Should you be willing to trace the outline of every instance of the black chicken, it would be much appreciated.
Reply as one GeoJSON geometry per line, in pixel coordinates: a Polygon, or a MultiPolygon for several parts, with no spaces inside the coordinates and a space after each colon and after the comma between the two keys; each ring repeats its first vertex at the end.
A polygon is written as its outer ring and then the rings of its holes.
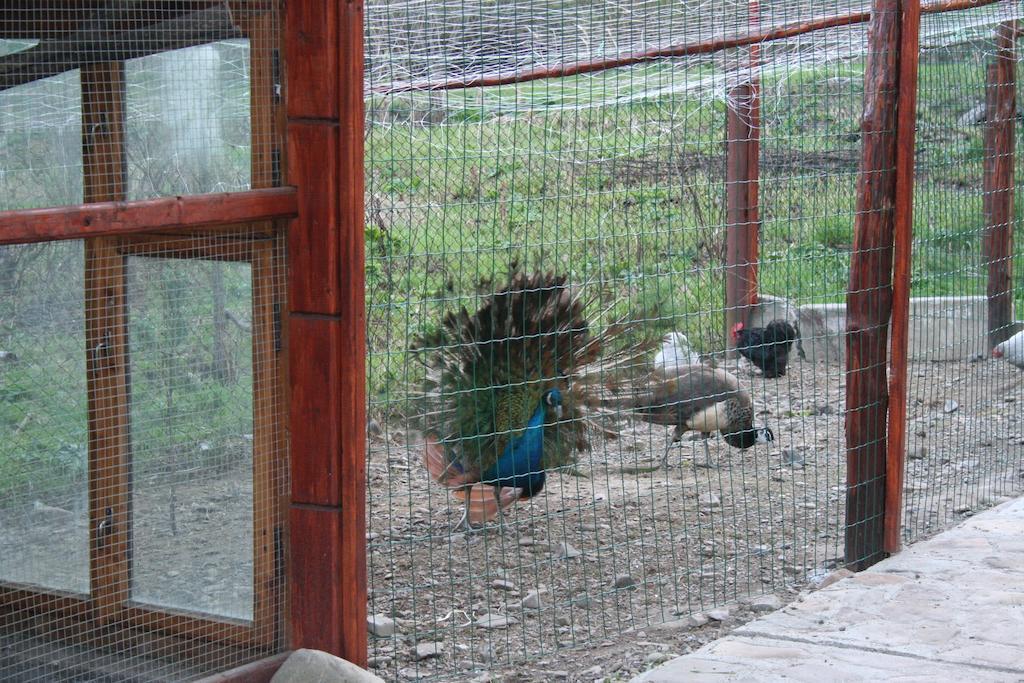
{"type": "Polygon", "coordinates": [[[735,325],[732,332],[736,347],[740,354],[749,360],[763,372],[765,378],[776,378],[784,375],[793,343],[797,338],[797,331],[792,324],[784,320],[773,320],[764,327],[747,329],[742,322],[735,325]]]}

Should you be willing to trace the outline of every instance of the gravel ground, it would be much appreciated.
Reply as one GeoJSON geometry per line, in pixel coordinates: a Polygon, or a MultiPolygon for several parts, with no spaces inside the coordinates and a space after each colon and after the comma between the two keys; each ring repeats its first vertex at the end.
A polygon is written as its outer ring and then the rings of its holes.
{"type": "MultiPolygon", "coordinates": [[[[514,508],[505,523],[467,534],[449,532],[461,509],[421,468],[418,435],[389,423],[371,440],[369,461],[370,615],[377,615],[370,647],[371,664],[387,679],[492,680],[624,680],[672,655],[688,652],[757,615],[749,599],[774,594],[782,604],[836,569],[843,552],[845,454],[842,367],[796,361],[785,378],[765,381],[746,365],[732,368],[753,394],[759,415],[776,433],[776,443],[737,452],[715,437],[708,444],[715,467],[703,468],[703,442],[688,439],[672,451],[669,471],[656,468],[668,436],[666,429],[623,419],[619,438],[602,440],[581,458],[576,471],[552,473],[542,496],[514,508]],[[726,606],[729,614],[716,621],[714,609],[726,606]]],[[[966,515],[1020,491],[1024,482],[1024,373],[999,361],[911,364],[905,523],[907,540],[930,536],[966,515]]],[[[251,488],[251,472],[243,466],[182,484],[176,492],[178,535],[169,530],[172,492],[163,480],[143,478],[136,492],[136,587],[152,587],[154,602],[246,617],[252,599],[250,509],[244,502],[251,488]]],[[[37,509],[0,519],[0,564],[6,577],[75,590],[85,579],[84,511],[69,505],[67,510],[37,509]]]]}
{"type": "MultiPolygon", "coordinates": [[[[563,677],[573,680],[624,680],[669,656],[691,651],[756,614],[745,603],[753,596],[772,594],[784,602],[836,569],[843,553],[845,454],[843,407],[845,385],[841,366],[795,362],[782,380],[764,380],[744,362],[730,367],[751,390],[762,421],[776,432],[776,443],[737,452],[715,437],[708,444],[715,467],[705,469],[702,441],[686,440],[673,452],[669,471],[655,468],[669,433],[663,428],[624,420],[619,438],[604,440],[581,458],[577,471],[552,474],[542,496],[516,507],[502,527],[495,525],[470,534],[449,532],[461,512],[458,503],[428,479],[420,465],[418,435],[388,424],[370,446],[369,482],[371,614],[379,637],[371,637],[371,664],[386,678],[529,680],[563,677]],[[700,626],[688,620],[728,605],[729,617],[700,626]]],[[[1022,411],[1024,375],[1002,362],[913,363],[909,371],[910,387],[905,523],[907,540],[926,537],[1022,488],[1022,411]]]]}

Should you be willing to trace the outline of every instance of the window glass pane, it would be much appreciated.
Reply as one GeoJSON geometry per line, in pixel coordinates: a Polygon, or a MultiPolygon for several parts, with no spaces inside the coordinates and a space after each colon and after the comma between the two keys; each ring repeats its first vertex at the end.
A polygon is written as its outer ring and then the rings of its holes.
{"type": "Polygon", "coordinates": [[[83,285],[83,249],[81,241],[32,245],[0,246],[0,579],[86,594],[89,590],[87,477],[88,452],[83,285]]]}
{"type": "Polygon", "coordinates": [[[131,415],[133,538],[133,601],[186,609],[246,619],[253,617],[253,412],[251,268],[250,264],[131,256],[128,260],[129,339],[131,375],[131,415]]]}

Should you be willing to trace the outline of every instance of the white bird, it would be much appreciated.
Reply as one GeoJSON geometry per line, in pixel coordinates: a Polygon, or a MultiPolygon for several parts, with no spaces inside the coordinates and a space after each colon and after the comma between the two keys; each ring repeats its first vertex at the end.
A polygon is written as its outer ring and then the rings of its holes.
{"type": "Polygon", "coordinates": [[[654,368],[663,373],[676,374],[673,372],[685,367],[701,364],[700,356],[693,349],[685,334],[678,332],[672,332],[665,335],[662,346],[654,360],[654,368]]]}
{"type": "Polygon", "coordinates": [[[1005,358],[1006,361],[1019,368],[1024,369],[1024,330],[997,345],[992,351],[991,355],[995,358],[1005,358]]]}

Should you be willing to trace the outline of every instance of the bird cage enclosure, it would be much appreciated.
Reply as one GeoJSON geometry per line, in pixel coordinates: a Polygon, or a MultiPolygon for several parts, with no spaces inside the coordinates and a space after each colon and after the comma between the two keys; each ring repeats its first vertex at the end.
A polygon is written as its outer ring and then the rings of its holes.
{"type": "Polygon", "coordinates": [[[628,676],[754,613],[750,600],[770,593],[784,601],[841,567],[860,569],[1024,487],[1020,371],[989,352],[1017,330],[1023,260],[1012,233],[1020,218],[1020,4],[1009,0],[849,0],[827,3],[755,0],[606,3],[259,0],[6,3],[0,10],[0,435],[0,678],[7,680],[267,680],[290,649],[317,648],[372,667],[388,680],[628,676]],[[648,634],[660,622],[674,623],[673,637],[648,634]]]}
{"type": "MultiPolygon", "coordinates": [[[[319,467],[313,447],[290,427],[289,405],[320,413],[304,420],[313,430],[329,419],[326,398],[288,386],[312,371],[287,356],[313,339],[294,318],[300,313],[288,291],[288,267],[304,273],[311,261],[298,246],[337,230],[337,217],[298,216],[298,191],[304,174],[284,165],[308,163],[301,151],[285,155],[288,108],[285,77],[302,91],[301,56],[285,61],[283,54],[301,48],[284,30],[283,4],[272,2],[145,2],[14,2],[0,8],[0,426],[0,677],[4,680],[187,680],[257,662],[237,676],[250,680],[274,669],[274,655],[305,644],[345,654],[337,634],[303,606],[320,603],[337,617],[336,584],[361,574],[330,574],[330,544],[364,535],[360,509],[358,527],[301,523],[341,515],[308,494],[292,466],[319,467]],[[303,543],[288,542],[296,528],[303,543]],[[313,547],[317,562],[303,561],[313,547]]],[[[337,434],[319,439],[324,458],[338,456],[337,434]]],[[[348,658],[365,659],[360,627],[345,631],[363,651],[348,658]]],[[[357,473],[336,489],[363,489],[357,473]]],[[[358,374],[332,382],[362,386],[358,374]]],[[[358,541],[346,551],[362,555],[358,541]]]]}
{"type": "Polygon", "coordinates": [[[631,676],[662,656],[695,648],[719,623],[700,615],[725,606],[725,621],[750,617],[749,599],[767,593],[786,599],[840,567],[860,568],[1021,488],[1020,371],[988,353],[1015,330],[1021,252],[1009,237],[1021,214],[1012,197],[1019,184],[1019,2],[644,2],[591,5],[528,1],[505,3],[370,3],[366,9],[366,260],[369,367],[368,507],[371,662],[391,678],[457,680],[483,669],[498,677],[631,676]],[[541,323],[547,305],[508,304],[533,292],[563,291],[585,311],[565,326],[591,334],[588,342],[569,342],[559,327],[541,323]],[[749,400],[753,419],[717,430],[689,406],[725,405],[737,395],[749,400]],[[784,371],[773,358],[753,361],[775,319],[793,328],[784,371]],[[501,461],[539,451],[544,486],[503,472],[501,461]],[[563,350],[604,343],[599,368],[576,366],[563,350]],[[690,363],[728,373],[732,386],[707,369],[692,389],[678,383],[690,363]],[[771,428],[772,443],[738,446],[740,429],[771,428]],[[585,425],[582,448],[563,459],[567,425],[585,425]],[[586,395],[567,419],[566,388],[586,395]],[[562,418],[550,410],[551,388],[560,390],[562,418]],[[535,420],[544,436],[543,447],[529,445],[535,420]],[[517,312],[509,323],[491,314],[506,305],[517,312]],[[653,627],[674,621],[673,637],[653,627]],[[637,351],[624,360],[618,341],[637,351]]]}

